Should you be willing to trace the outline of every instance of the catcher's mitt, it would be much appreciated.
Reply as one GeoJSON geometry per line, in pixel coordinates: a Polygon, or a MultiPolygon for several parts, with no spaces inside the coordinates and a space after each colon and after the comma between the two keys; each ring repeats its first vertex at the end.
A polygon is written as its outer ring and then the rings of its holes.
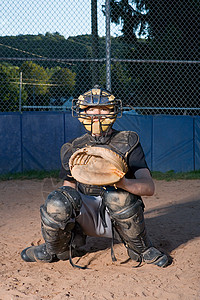
{"type": "Polygon", "coordinates": [[[109,185],[113,184],[117,182],[125,175],[128,170],[127,164],[123,158],[115,152],[109,149],[101,147],[86,147],[76,151],[70,158],[69,165],[71,173],[75,180],[84,184],[104,186],[102,185],[109,185]]]}

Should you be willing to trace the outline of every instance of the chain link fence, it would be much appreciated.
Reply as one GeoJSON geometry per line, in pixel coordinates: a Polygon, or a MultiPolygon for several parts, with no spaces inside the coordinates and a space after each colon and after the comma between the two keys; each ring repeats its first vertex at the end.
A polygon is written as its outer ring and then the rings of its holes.
{"type": "Polygon", "coordinates": [[[179,0],[175,1],[153,0],[137,0],[133,1],[123,0],[90,0],[73,1],[69,0],[38,0],[34,1],[2,0],[1,11],[0,46],[0,112],[21,111],[45,111],[53,110],[64,111],[70,109],[72,99],[91,88],[96,84],[111,90],[116,97],[122,99],[125,110],[134,110],[136,114],[151,114],[200,115],[199,96],[199,47],[198,36],[199,14],[199,0],[179,0]]]}

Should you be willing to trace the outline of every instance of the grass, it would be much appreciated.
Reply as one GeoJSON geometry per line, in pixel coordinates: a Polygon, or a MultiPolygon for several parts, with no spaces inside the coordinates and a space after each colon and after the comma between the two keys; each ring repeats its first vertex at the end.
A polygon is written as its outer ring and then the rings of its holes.
{"type": "MultiPolygon", "coordinates": [[[[41,180],[45,178],[54,178],[59,179],[59,170],[49,171],[35,171],[31,170],[33,171],[27,171],[20,173],[10,173],[2,175],[0,175],[0,181],[11,180],[27,180],[36,179],[41,180]]],[[[200,179],[200,170],[187,172],[177,172],[177,173],[172,170],[164,173],[156,171],[152,172],[153,179],[160,180],[170,181],[175,180],[191,180],[200,179]]]]}
{"type": "Polygon", "coordinates": [[[25,171],[20,173],[10,173],[2,175],[0,175],[0,179],[1,181],[10,180],[27,180],[36,179],[41,180],[45,178],[55,178],[59,179],[59,170],[47,171],[40,171],[33,170],[29,171],[25,171]]]}
{"type": "Polygon", "coordinates": [[[156,171],[152,172],[152,177],[157,180],[164,180],[168,181],[177,180],[191,180],[200,179],[200,170],[187,172],[177,172],[177,173],[172,170],[164,173],[156,171]]]}

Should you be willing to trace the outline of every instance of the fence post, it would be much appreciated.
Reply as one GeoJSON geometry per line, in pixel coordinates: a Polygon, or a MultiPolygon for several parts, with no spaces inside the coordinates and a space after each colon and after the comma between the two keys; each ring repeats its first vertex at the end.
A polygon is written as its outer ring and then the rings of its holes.
{"type": "Polygon", "coordinates": [[[110,0],[106,0],[106,5],[105,3],[106,9],[106,89],[110,91],[111,91],[111,46],[110,29],[110,0]]]}
{"type": "Polygon", "coordinates": [[[98,60],[99,56],[99,44],[98,31],[98,27],[97,8],[97,0],[92,0],[91,3],[91,17],[92,35],[92,58],[96,60],[92,62],[92,86],[96,85],[94,84],[99,84],[99,64],[98,60]]]}
{"type": "Polygon", "coordinates": [[[22,72],[20,72],[20,76],[19,87],[19,111],[21,114],[21,101],[22,87],[22,72]]]}

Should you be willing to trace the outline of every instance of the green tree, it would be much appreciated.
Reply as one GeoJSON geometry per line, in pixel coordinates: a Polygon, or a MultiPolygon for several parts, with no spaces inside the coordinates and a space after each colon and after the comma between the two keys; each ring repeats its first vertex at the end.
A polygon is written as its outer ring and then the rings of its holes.
{"type": "Polygon", "coordinates": [[[35,63],[31,62],[24,62],[20,68],[21,73],[22,71],[23,77],[23,81],[26,85],[26,89],[30,95],[30,92],[32,95],[33,91],[32,91],[34,88],[34,93],[37,95],[44,95],[47,93],[48,89],[48,82],[49,78],[48,73],[45,69],[45,68],[35,63]]]}
{"type": "MultiPolygon", "coordinates": [[[[128,58],[161,60],[194,61],[199,60],[199,40],[198,36],[199,18],[199,0],[193,0],[186,1],[178,0],[177,1],[171,0],[167,1],[163,0],[134,0],[130,1],[126,0],[111,0],[111,12],[112,22],[122,25],[122,35],[121,40],[124,40],[133,46],[133,50],[129,49],[128,54],[128,58]],[[133,34],[138,36],[138,29],[140,34],[145,33],[147,37],[143,42],[138,40],[134,42],[133,34]]],[[[134,99],[129,99],[139,105],[144,106],[183,107],[198,107],[198,95],[197,91],[199,86],[198,79],[199,68],[198,64],[156,64],[156,63],[134,64],[127,64],[130,76],[135,84],[135,90],[134,99]]]]}
{"type": "MultiPolygon", "coordinates": [[[[0,64],[0,88],[1,92],[0,101],[0,111],[18,111],[19,109],[19,77],[20,77],[19,73],[19,68],[11,65],[9,64],[0,64]]],[[[26,91],[22,88],[21,95],[21,97],[22,105],[26,103],[27,95],[26,91]]]]}
{"type": "MultiPolygon", "coordinates": [[[[145,15],[141,12],[143,12],[143,4],[144,0],[139,1],[137,0],[131,0],[133,1],[125,0],[121,0],[119,1],[113,0],[110,1],[111,15],[111,21],[116,24],[121,24],[122,26],[122,30],[123,36],[126,41],[130,43],[136,42],[137,40],[136,36],[136,32],[140,27],[140,34],[144,32],[145,28],[146,20],[145,15]]],[[[105,14],[105,6],[103,6],[103,11],[105,14]]]]}
{"type": "Polygon", "coordinates": [[[28,95],[28,104],[31,105],[43,105],[47,104],[48,98],[48,91],[49,87],[48,83],[49,79],[49,74],[47,70],[43,67],[31,61],[27,61],[29,62],[25,62],[21,65],[20,70],[22,73],[23,82],[24,88],[26,91],[28,95]]]}
{"type": "Polygon", "coordinates": [[[187,1],[177,0],[178,1],[171,0],[167,1],[163,0],[111,0],[110,4],[111,6],[111,21],[117,24],[121,23],[123,36],[127,41],[132,42],[136,39],[136,35],[147,34],[149,40],[152,41],[156,58],[175,59],[198,59],[198,44],[199,4],[199,0],[191,0],[187,1]]]}
{"type": "Polygon", "coordinates": [[[76,74],[70,70],[71,69],[58,67],[50,71],[53,72],[53,73],[49,81],[51,86],[50,87],[50,97],[51,97],[57,100],[58,103],[62,98],[68,99],[73,93],[75,84],[75,80],[76,74]]]}

